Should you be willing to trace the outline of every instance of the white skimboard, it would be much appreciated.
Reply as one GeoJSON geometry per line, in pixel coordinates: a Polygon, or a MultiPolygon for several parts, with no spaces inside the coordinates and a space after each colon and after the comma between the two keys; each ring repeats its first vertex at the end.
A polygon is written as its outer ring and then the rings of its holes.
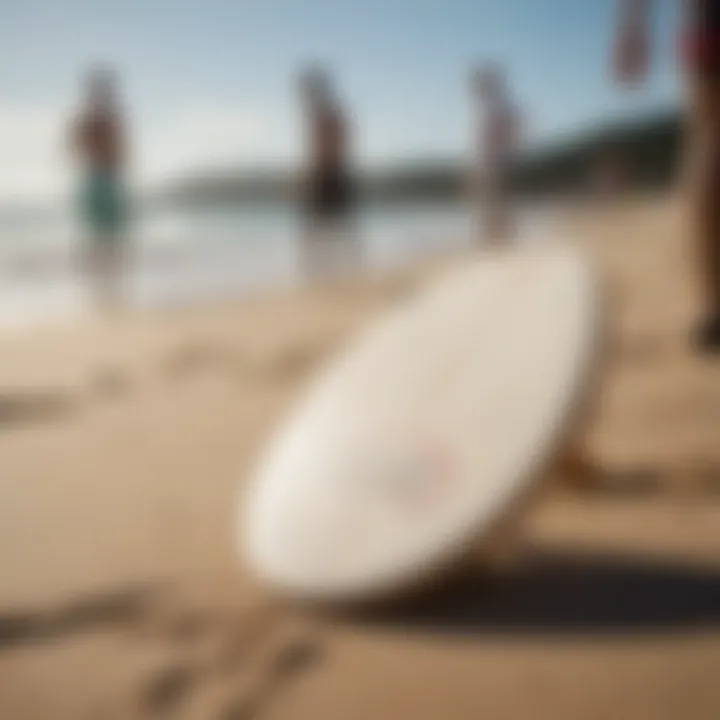
{"type": "Polygon", "coordinates": [[[319,377],[270,445],[250,483],[250,496],[237,526],[240,549],[263,580],[281,594],[319,601],[366,601],[408,588],[448,566],[486,536],[566,441],[589,387],[599,348],[600,322],[598,282],[586,257],[569,245],[481,254],[461,268],[446,273],[417,298],[378,320],[319,377]]]}

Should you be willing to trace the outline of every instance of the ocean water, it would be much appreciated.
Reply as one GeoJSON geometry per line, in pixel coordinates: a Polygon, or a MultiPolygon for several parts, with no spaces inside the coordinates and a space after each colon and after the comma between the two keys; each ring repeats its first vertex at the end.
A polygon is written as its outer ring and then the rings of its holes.
{"type": "MultiPolygon", "coordinates": [[[[275,206],[242,206],[229,209],[202,210],[181,208],[148,210],[135,214],[129,234],[133,249],[127,277],[128,302],[134,306],[175,305],[247,292],[263,288],[304,282],[300,219],[291,207],[275,206]]],[[[87,308],[88,295],[82,264],[83,232],[70,205],[60,204],[43,208],[0,207],[0,326],[23,325],[52,317],[80,314],[87,308]]],[[[358,213],[354,227],[366,266],[379,269],[401,265],[414,258],[470,247],[473,241],[472,217],[468,207],[461,204],[424,204],[366,207],[358,213]]],[[[521,215],[524,232],[537,233],[545,211],[525,209],[521,215]]]]}

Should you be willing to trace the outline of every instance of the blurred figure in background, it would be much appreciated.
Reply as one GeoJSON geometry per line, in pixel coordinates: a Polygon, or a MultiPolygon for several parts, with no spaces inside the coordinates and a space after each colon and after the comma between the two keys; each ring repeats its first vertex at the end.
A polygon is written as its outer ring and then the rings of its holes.
{"type": "Polygon", "coordinates": [[[358,241],[351,218],[354,202],[353,184],[349,166],[350,156],[347,120],[334,93],[329,77],[321,68],[310,68],[301,77],[301,90],[307,126],[308,154],[303,179],[303,195],[306,218],[304,245],[305,270],[311,277],[323,271],[328,265],[340,262],[346,267],[356,267],[360,260],[358,241]]]}
{"type": "Polygon", "coordinates": [[[104,310],[116,309],[122,301],[122,286],[126,257],[125,225],[127,206],[123,183],[123,173],[125,162],[125,130],[118,102],[116,77],[110,69],[95,68],[88,74],[84,106],[74,121],[71,131],[72,147],[83,165],[83,177],[81,191],[81,211],[89,232],[88,245],[84,258],[94,286],[95,299],[104,310]]]}
{"type": "Polygon", "coordinates": [[[519,131],[519,114],[510,97],[505,76],[501,68],[494,64],[487,64],[473,70],[471,77],[471,92],[477,104],[477,137],[479,141],[479,165],[473,169],[475,200],[479,199],[481,235],[485,241],[502,244],[512,239],[515,231],[511,203],[510,172],[517,147],[519,131]]]}
{"type": "MultiPolygon", "coordinates": [[[[692,342],[701,352],[720,353],[720,0],[683,0],[684,17],[681,43],[690,110],[687,167],[689,172],[690,208],[703,288],[704,314],[693,334],[692,342]]],[[[636,83],[645,79],[649,66],[650,49],[649,30],[651,0],[624,0],[614,58],[616,76],[623,82],[636,83]]]]}

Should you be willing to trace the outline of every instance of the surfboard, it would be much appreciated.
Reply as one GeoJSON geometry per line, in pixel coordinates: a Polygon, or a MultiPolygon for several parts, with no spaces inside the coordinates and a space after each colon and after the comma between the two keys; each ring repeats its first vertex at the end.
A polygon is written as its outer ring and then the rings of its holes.
{"type": "Polygon", "coordinates": [[[278,593],[307,600],[336,602],[371,600],[415,586],[456,561],[487,534],[532,483],[565,442],[590,387],[601,341],[600,290],[592,263],[572,244],[561,243],[511,251],[485,252],[435,279],[420,294],[371,323],[313,382],[268,445],[249,482],[244,510],[238,519],[237,547],[260,578],[278,593]]]}

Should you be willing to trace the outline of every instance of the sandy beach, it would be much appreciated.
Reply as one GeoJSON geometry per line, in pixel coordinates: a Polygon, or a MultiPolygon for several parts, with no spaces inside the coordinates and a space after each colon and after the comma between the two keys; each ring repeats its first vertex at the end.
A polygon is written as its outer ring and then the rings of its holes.
{"type": "Polygon", "coordinates": [[[514,573],[490,579],[472,571],[425,597],[368,618],[323,618],[278,605],[254,582],[235,556],[233,530],[242,484],[265,440],[310,376],[354,331],[447,263],[463,262],[458,255],[408,270],[175,311],[157,311],[14,332],[3,337],[0,390],[0,719],[15,720],[148,718],[342,720],[364,719],[621,720],[718,720],[720,710],[720,364],[692,356],[685,338],[696,309],[692,263],[676,201],[665,198],[572,212],[563,230],[592,249],[607,281],[612,341],[600,399],[589,428],[588,446],[602,473],[594,486],[580,492],[557,486],[528,518],[531,543],[514,573]]]}

